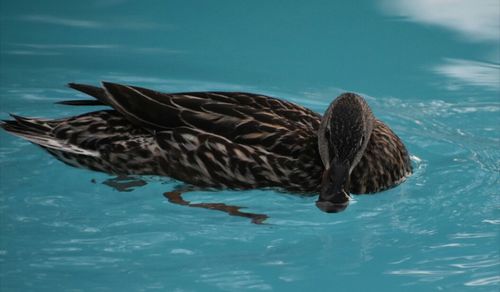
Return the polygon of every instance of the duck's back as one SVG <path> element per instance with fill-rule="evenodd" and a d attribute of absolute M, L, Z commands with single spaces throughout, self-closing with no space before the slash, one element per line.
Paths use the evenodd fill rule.
<path fill-rule="evenodd" d="M 37 119 L 18 118 L 4 125 L 5 129 L 40 145 L 61 160 L 71 165 L 117 174 L 155 174 L 169 176 L 194 185 L 209 187 L 250 188 L 263 187 L 280 187 L 290 190 L 306 192 L 312 190 L 312 183 L 304 185 L 304 175 L 320 177 L 322 166 L 315 161 L 316 152 L 315 145 L 320 116 L 310 110 L 288 102 L 261 95 L 236 92 L 198 92 L 167 94 L 141 88 L 108 83 L 104 83 L 104 88 L 75 84 L 69 86 L 94 96 L 98 100 L 70 101 L 62 103 L 73 105 L 96 105 L 111 106 L 113 110 L 92 112 L 75 117 L 50 121 Z"/>
<path fill-rule="evenodd" d="M 104 89 L 71 83 L 72 87 L 95 96 L 102 104 L 111 106 L 133 124 L 139 127 L 155 131 L 162 131 L 185 127 L 198 131 L 222 137 L 239 144 L 258 147 L 275 154 L 293 157 L 299 154 L 302 139 L 309 139 L 311 135 L 315 135 L 320 121 L 320 116 L 308 109 L 289 102 L 262 95 L 239 92 L 194 92 L 166 94 L 143 88 L 110 83 L 103 83 Z"/>

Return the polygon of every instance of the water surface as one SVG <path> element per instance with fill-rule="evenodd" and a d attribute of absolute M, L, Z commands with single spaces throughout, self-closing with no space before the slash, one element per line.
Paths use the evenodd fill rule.
<path fill-rule="evenodd" d="M 389 124 L 404 141 L 412 155 L 416 173 L 401 186 L 374 196 L 357 196 L 349 208 L 341 214 L 323 214 L 314 205 L 315 198 L 299 197 L 267 190 L 210 192 L 192 192 L 184 197 L 194 204 L 215 202 L 248 207 L 243 211 L 269 215 L 266 226 L 251 224 L 249 219 L 214 211 L 170 204 L 162 194 L 173 189 L 178 182 L 157 178 L 144 178 L 149 183 L 130 192 L 119 192 L 103 183 L 111 176 L 66 166 L 29 143 L 0 132 L 0 287 L 2 291 L 237 291 L 243 290 L 302 291 L 306 289 L 349 291 L 497 291 L 500 284 L 500 199 L 499 192 L 500 166 L 500 30 L 498 1 L 457 1 L 453 6 L 446 1 L 315 1 L 301 4 L 277 1 L 141 1 L 109 0 L 74 2 L 52 0 L 40 2 L 0 0 L 0 111 L 3 119 L 10 112 L 27 116 L 58 117 L 81 113 L 83 109 L 53 105 L 54 101 L 83 96 L 63 86 L 69 81 L 96 84 L 101 80 L 125 83 L 167 91 L 230 90 L 257 92 L 288 99 L 322 113 L 339 93 L 352 90 L 365 96 L 377 117 Z"/>

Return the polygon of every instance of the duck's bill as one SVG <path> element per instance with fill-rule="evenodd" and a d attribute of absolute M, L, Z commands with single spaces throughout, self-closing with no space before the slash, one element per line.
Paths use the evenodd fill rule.
<path fill-rule="evenodd" d="M 346 209 L 349 204 L 349 201 L 344 202 L 340 203 L 334 203 L 329 201 L 325 201 L 319 200 L 317 201 L 316 202 L 316 206 L 321 210 L 328 213 L 337 213 L 342 211 Z"/>

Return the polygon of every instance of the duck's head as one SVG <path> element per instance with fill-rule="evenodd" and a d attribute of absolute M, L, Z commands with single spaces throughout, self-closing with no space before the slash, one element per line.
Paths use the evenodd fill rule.
<path fill-rule="evenodd" d="M 351 93 L 344 93 L 335 99 L 331 104 L 325 113 L 322 119 L 318 134 L 318 141 L 320 156 L 325 168 L 323 174 L 319 198 L 316 203 L 316 206 L 323 211 L 330 213 L 343 211 L 349 205 L 349 180 L 351 172 L 360 160 L 365 150 L 373 128 L 374 118 L 372 113 L 367 103 L 361 96 Z"/>

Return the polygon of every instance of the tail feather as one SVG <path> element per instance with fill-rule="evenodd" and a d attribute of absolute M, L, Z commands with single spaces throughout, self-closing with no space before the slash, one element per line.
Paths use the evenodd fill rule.
<path fill-rule="evenodd" d="M 92 106 L 109 105 L 109 102 L 107 100 L 107 96 L 105 90 L 99 87 L 89 85 L 74 83 L 69 83 L 68 85 L 69 87 L 79 91 L 95 98 L 97 100 L 71 100 L 56 102 L 58 104 L 68 105 L 75 106 Z"/>
<path fill-rule="evenodd" d="M 13 118 L 14 118 L 16 123 L 25 128 L 30 130 L 31 131 L 39 133 L 45 133 L 52 130 L 52 129 L 49 125 L 45 123 L 45 120 L 39 119 L 30 118 L 19 116 L 12 114 L 8 114 Z"/>
<path fill-rule="evenodd" d="M 0 123 L 0 127 L 12 134 L 18 136 L 27 140 L 44 148 L 47 148 L 63 152 L 81 155 L 97 157 L 99 156 L 99 152 L 81 148 L 66 141 L 58 138 L 52 133 L 52 129 L 45 120 L 32 119 L 14 115 L 10 115 L 16 120 L 7 120 Z"/>
<path fill-rule="evenodd" d="M 2 123 L 0 123 L 0 127 L 1 127 L 8 132 L 17 136 L 19 136 L 23 137 L 29 135 L 33 135 L 37 133 L 33 131 L 28 128 L 22 126 L 19 122 L 10 120 L 2 120 Z"/>
<path fill-rule="evenodd" d="M 66 105 L 75 106 L 99 106 L 106 105 L 101 102 L 102 101 L 94 100 L 68 100 L 64 101 L 56 102 L 56 104 Z"/>

